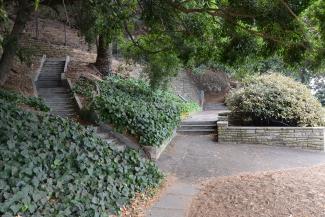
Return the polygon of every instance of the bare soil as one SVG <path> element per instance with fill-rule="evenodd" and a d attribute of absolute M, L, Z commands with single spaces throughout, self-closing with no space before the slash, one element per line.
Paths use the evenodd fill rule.
<path fill-rule="evenodd" d="M 193 201 L 189 213 L 188 217 L 232 217 L 236 216 L 251 217 L 274 217 L 321 217 L 325 216 L 325 165 L 321 166 L 288 170 L 271 172 L 267 172 L 251 174 L 244 174 L 236 176 L 217 178 L 204 183 L 200 193 L 196 197 Z"/>

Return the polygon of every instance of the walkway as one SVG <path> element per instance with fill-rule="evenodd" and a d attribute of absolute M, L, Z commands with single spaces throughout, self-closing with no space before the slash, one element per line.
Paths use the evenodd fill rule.
<path fill-rule="evenodd" d="M 193 196 L 198 190 L 198 182 L 214 177 L 234 175 L 241 173 L 283 169 L 312 166 L 325 163 L 325 153 L 313 151 L 280 147 L 276 147 L 257 145 L 219 144 L 215 142 L 213 136 L 200 136 L 178 135 L 161 156 L 157 163 L 160 168 L 165 172 L 175 176 L 179 179 L 174 186 L 170 186 L 167 191 L 153 207 L 148 212 L 147 216 L 162 217 L 181 217 L 186 216 L 186 212 Z"/>
<path fill-rule="evenodd" d="M 219 113 L 227 111 L 228 110 L 213 110 L 209 111 L 204 111 L 198 112 L 192 115 L 182 122 L 189 122 L 200 121 L 198 122 L 207 121 L 217 121 L 218 115 Z"/>

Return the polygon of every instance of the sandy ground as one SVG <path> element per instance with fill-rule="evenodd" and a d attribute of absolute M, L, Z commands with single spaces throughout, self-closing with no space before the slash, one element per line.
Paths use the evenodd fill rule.
<path fill-rule="evenodd" d="M 217 178 L 204 183 L 200 192 L 193 201 L 189 213 L 189 217 L 240 217 L 265 217 L 318 217 L 325 216 L 325 165 L 314 167 L 280 171 L 259 173 Z"/>

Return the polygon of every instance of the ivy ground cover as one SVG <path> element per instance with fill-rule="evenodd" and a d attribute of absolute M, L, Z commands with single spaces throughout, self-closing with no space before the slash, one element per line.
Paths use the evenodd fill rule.
<path fill-rule="evenodd" d="M 93 131 L 71 121 L 46 114 L 38 114 L 22 110 L 12 103 L 0 98 L 0 211 L 0 215 L 5 217 L 14 216 L 31 216 L 35 217 L 42 216 L 96 216 L 100 217 L 119 213 L 122 206 L 126 205 L 137 192 L 143 192 L 150 188 L 158 186 L 163 176 L 152 162 L 142 159 L 137 152 L 128 149 L 124 151 L 116 150 L 113 145 L 97 137 Z"/>
<path fill-rule="evenodd" d="M 117 77 L 108 77 L 103 81 L 97 81 L 97 85 L 99 90 L 99 94 L 91 94 L 95 89 L 90 82 L 81 81 L 76 84 L 75 91 L 88 99 L 87 109 L 96 113 L 101 122 L 107 122 L 111 124 L 118 130 L 122 132 L 126 131 L 137 138 L 140 144 L 147 146 L 160 146 L 164 140 L 171 136 L 173 132 L 178 126 L 181 119 L 181 115 L 199 109 L 199 106 L 191 102 L 184 102 L 178 97 L 167 91 L 161 90 L 154 90 L 150 88 L 148 84 L 141 80 L 129 79 L 125 79 Z"/>

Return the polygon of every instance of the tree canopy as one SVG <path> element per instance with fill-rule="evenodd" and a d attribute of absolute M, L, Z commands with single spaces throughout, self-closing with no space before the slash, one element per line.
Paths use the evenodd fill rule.
<path fill-rule="evenodd" d="M 89 43 L 97 42 L 97 59 L 95 64 L 105 76 L 110 73 L 111 44 L 113 40 L 119 40 L 125 56 L 145 63 L 145 70 L 148 74 L 153 87 L 160 87 L 165 86 L 171 76 L 175 76 L 181 67 L 194 67 L 204 64 L 221 64 L 231 67 L 236 68 L 235 72 L 241 73 L 240 67 L 245 65 L 244 71 L 262 71 L 270 66 L 275 67 L 292 68 L 299 72 L 299 77 L 304 78 L 308 73 L 320 71 L 324 68 L 325 44 L 325 28 L 324 24 L 325 4 L 323 0 L 273 0 L 269 1 L 261 0 L 245 0 L 241 1 L 227 0 L 123 0 L 111 1 L 89 0 L 72 1 L 72 4 L 78 4 L 79 11 L 77 19 L 79 29 Z M 18 0 L 20 6 L 24 2 L 35 2 L 26 0 Z M 5 11 L 1 10 L 1 18 L 5 17 Z M 43 4 L 45 2 L 36 0 L 36 3 Z M 250 64 L 254 67 L 245 67 Z"/>

